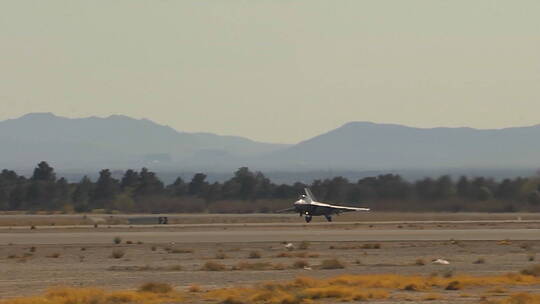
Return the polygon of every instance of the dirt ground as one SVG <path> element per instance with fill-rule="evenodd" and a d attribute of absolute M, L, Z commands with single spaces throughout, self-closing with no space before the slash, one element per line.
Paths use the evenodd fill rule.
<path fill-rule="evenodd" d="M 413 274 L 451 276 L 457 274 L 486 275 L 516 272 L 537 263 L 537 254 L 540 249 L 540 233 L 537 241 L 502 240 L 492 241 L 470 241 L 452 240 L 428 241 L 343 242 L 327 241 L 293 242 L 294 250 L 288 251 L 285 243 L 281 242 L 166 243 L 140 242 L 136 239 L 121 239 L 117 245 L 111 237 L 110 244 L 90 244 L 78 245 L 70 244 L 34 245 L 0 244 L 0 298 L 39 294 L 51 286 L 99 287 L 107 289 L 133 289 L 145 282 L 167 282 L 181 291 L 196 283 L 205 289 L 231 286 L 250 285 L 258 282 L 291 280 L 299 276 L 326 278 L 342 274 Z M 510 229 L 516 226 L 515 222 L 483 223 L 430 223 L 405 224 L 402 229 L 420 229 L 436 227 L 442 230 L 465 226 L 472 228 L 493 225 Z M 478 296 L 455 297 L 443 303 L 477 303 L 484 290 L 476 290 Z M 322 261 L 336 258 L 346 266 L 342 269 L 320 269 Z M 516 290 L 540 292 L 540 286 L 508 287 L 499 296 L 507 295 Z M 214 262 L 225 266 L 225 270 L 215 271 L 204 270 L 206 262 Z M 431 262 L 440 258 L 448 260 L 450 265 L 438 265 Z M 305 267 L 294 268 L 297 261 L 307 262 Z M 245 262 L 258 265 L 253 270 L 245 266 Z M 287 229 L 283 229 L 283 240 L 287 243 Z M 530 229 L 536 229 L 536 223 L 528 223 Z M 31 231 L 38 235 L 44 228 Z M 396 227 L 396 223 L 387 223 L 389 227 Z M 347 229 L 338 225 L 331 229 Z M 5 227 L 0 230 L 0 234 L 9 230 Z M 95 229 L 79 227 L 80 231 Z M 248 226 L 234 229 L 254 229 Z"/>

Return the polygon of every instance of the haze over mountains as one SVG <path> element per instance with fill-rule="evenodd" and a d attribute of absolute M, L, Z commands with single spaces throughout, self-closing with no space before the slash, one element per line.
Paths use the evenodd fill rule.
<path fill-rule="evenodd" d="M 61 117 L 48 113 L 33 113 L 21 117 L 0 122 L 0 167 L 13 169 L 33 167 L 40 160 L 47 160 L 56 168 L 64 171 L 138 168 L 146 166 L 158 171 L 179 172 L 183 171 L 228 172 L 242 166 L 265 171 L 297 172 L 306 171 L 385 171 L 418 170 L 523 169 L 533 172 L 540 167 L 540 126 L 523 127 L 494 130 L 480 130 L 468 128 L 441 128 L 421 129 L 397 125 L 362 122 L 352 122 L 329 132 L 293 145 L 263 143 L 236 136 L 223 136 L 206 133 L 189 133 L 181 132 L 145 119 L 140 120 L 118 115 L 101 118 L 95 117 L 72 119 Z"/>

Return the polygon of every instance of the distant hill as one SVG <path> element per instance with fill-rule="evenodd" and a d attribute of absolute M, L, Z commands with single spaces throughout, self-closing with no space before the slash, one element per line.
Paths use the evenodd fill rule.
<path fill-rule="evenodd" d="M 273 152 L 263 160 L 265 166 L 271 168 L 279 164 L 297 170 L 385 170 L 459 168 L 540 168 L 540 126 L 522 127 L 493 130 L 482 130 L 467 128 L 438 128 L 422 129 L 389 124 L 378 124 L 366 122 L 350 122 L 339 128 L 284 149 Z"/>
<path fill-rule="evenodd" d="M 540 126 L 485 130 L 466 128 L 435 128 L 427 129 L 388 124 L 378 124 L 366 122 L 351 122 L 329 132 L 293 145 L 263 143 L 236 136 L 222 136 L 206 133 L 185 133 L 147 120 L 115 115 L 104 118 L 94 117 L 73 119 L 61 117 L 48 113 L 33 113 L 14 119 L 0 121 L 0 168 L 18 169 L 23 168 L 29 170 L 41 160 L 45 160 L 60 171 L 78 176 L 80 172 L 96 174 L 99 169 L 108 168 L 120 170 L 145 166 L 172 177 L 178 173 L 194 172 L 223 173 L 231 174 L 237 168 L 245 166 L 272 174 L 279 180 L 290 181 L 292 175 L 302 180 L 339 175 L 354 177 L 389 172 L 404 174 L 411 177 L 432 176 L 436 174 L 483 174 L 497 176 L 514 176 L 523 172 L 533 172 L 540 167 Z"/>
<path fill-rule="evenodd" d="M 71 169 L 116 168 L 151 166 L 155 168 L 194 168 L 209 169 L 226 162 L 272 152 L 287 145 L 262 143 L 235 136 L 223 136 L 207 133 L 191 133 L 179 132 L 167 126 L 160 125 L 145 119 L 135 119 L 124 116 L 115 115 L 104 118 L 94 117 L 73 119 L 56 116 L 50 113 L 32 113 L 21 117 L 0 122 L 0 166 L 6 168 L 26 167 L 32 166 L 41 160 L 47 160 L 54 166 Z"/>

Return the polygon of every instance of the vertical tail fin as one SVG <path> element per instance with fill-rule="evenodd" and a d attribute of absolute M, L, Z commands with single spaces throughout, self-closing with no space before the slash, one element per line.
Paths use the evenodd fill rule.
<path fill-rule="evenodd" d="M 312 193 L 309 188 L 305 188 L 306 197 L 306 201 L 309 203 L 316 201 L 316 199 L 314 195 Z"/>

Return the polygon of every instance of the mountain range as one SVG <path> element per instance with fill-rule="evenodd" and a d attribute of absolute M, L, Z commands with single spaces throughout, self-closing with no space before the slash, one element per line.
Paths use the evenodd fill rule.
<path fill-rule="evenodd" d="M 122 169 L 148 167 L 158 171 L 197 171 L 228 172 L 242 166 L 265 171 L 295 172 L 321 170 L 331 171 L 404 170 L 479 169 L 524 168 L 534 170 L 540 167 L 540 125 L 525 127 L 485 130 L 466 128 L 416 128 L 399 125 L 364 122 L 350 122 L 336 129 L 293 145 L 264 143 L 237 136 L 223 136 L 207 133 L 187 133 L 144 119 L 134 119 L 126 116 L 116 115 L 106 117 L 70 118 L 60 117 L 50 113 L 31 113 L 15 119 L 0 121 L 0 168 L 31 168 L 39 161 L 46 160 L 60 170 L 98 170 L 102 168 Z"/>

